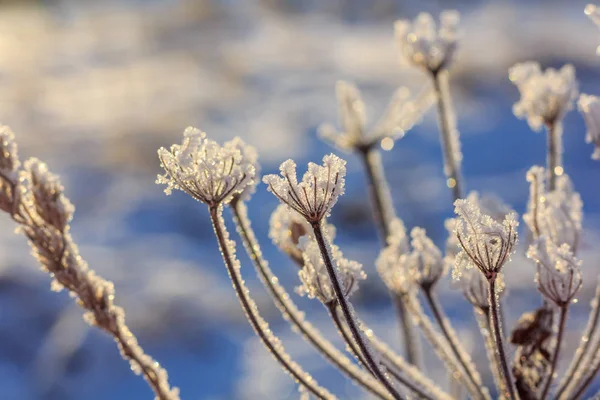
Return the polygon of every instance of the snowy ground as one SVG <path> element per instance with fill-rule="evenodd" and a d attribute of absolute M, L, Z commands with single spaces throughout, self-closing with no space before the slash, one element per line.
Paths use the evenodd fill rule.
<path fill-rule="evenodd" d="M 361 1 L 337 0 L 323 5 L 316 1 L 211 1 L 175 0 L 90 2 L 65 0 L 49 2 L 8 2 L 0 6 L 0 120 L 14 128 L 23 156 L 41 157 L 62 177 L 77 211 L 72 231 L 91 267 L 116 283 L 117 302 L 126 308 L 128 321 L 144 347 L 166 367 L 185 399 L 296 399 L 296 389 L 254 337 L 239 307 L 219 258 L 205 208 L 181 193 L 167 198 L 153 182 L 159 170 L 155 149 L 179 141 L 183 128 L 193 124 L 219 140 L 239 135 L 259 149 L 265 174 L 275 170 L 280 162 L 292 156 L 300 165 L 332 150 L 315 137 L 318 124 L 337 121 L 334 87 L 336 79 L 354 80 L 363 91 L 369 114 L 376 120 L 396 87 L 404 84 L 417 91 L 427 82 L 419 72 L 399 68 L 392 36 L 393 19 L 414 16 L 421 10 L 439 13 L 442 2 L 377 0 L 368 9 Z M 519 95 L 507 77 L 507 69 L 516 62 L 534 59 L 549 67 L 574 62 L 584 93 L 600 94 L 600 58 L 595 55 L 600 33 L 583 14 L 584 2 L 456 2 L 464 21 L 464 37 L 451 79 L 463 139 L 464 171 L 468 189 L 496 193 L 522 214 L 528 190 L 524 174 L 531 165 L 544 163 L 544 135 L 532 133 L 525 122 L 512 117 L 511 106 Z M 152 397 L 143 380 L 130 373 L 108 337 L 87 328 L 67 295 L 49 292 L 49 278 L 37 270 L 23 238 L 14 235 L 11 220 L 0 217 L 0 381 L 5 399 L 140 399 Z M 452 214 L 450 195 L 445 186 L 433 112 L 383 156 L 398 212 L 408 227 L 423 226 L 439 245 L 446 239 L 442 221 Z M 393 311 L 372 266 L 378 248 L 359 163 L 353 156 L 337 153 L 348 159 L 348 192 L 334 210 L 332 221 L 338 228 L 338 241 L 346 255 L 363 263 L 370 278 L 358 300 L 359 313 L 376 332 L 400 348 Z M 571 315 L 568 345 L 575 348 L 577 330 L 583 327 L 597 269 L 600 238 L 600 164 L 589 159 L 593 148 L 584 143 L 583 119 L 574 111 L 565 120 L 565 166 L 584 202 L 586 232 L 581 249 L 587 285 Z M 262 311 L 294 357 L 341 398 L 357 398 L 360 394 L 287 327 L 252 273 L 248 259 L 242 257 L 243 271 Z M 277 201 L 261 187 L 249 205 L 252 220 L 274 270 L 289 289 L 296 285 L 295 268 L 267 241 L 268 219 Z M 519 254 L 507 268 L 509 322 L 540 301 L 532 290 L 533 266 Z M 443 301 L 464 338 L 477 338 L 470 310 L 449 284 L 444 284 Z M 310 318 L 333 339 L 338 340 L 319 303 L 298 299 Z M 431 363 L 431 373 L 442 383 L 446 376 Z M 487 364 L 481 353 L 474 357 Z"/>

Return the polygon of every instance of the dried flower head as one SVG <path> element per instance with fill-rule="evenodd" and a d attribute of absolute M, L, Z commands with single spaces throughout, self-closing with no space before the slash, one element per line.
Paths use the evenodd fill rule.
<path fill-rule="evenodd" d="M 335 155 L 331 154 L 323 157 L 323 166 L 309 162 L 307 171 L 303 176 L 302 181 L 298 184 L 296 173 L 296 165 L 292 160 L 288 160 L 281 164 L 280 169 L 281 177 L 273 174 L 264 177 L 263 182 L 268 185 L 268 189 L 285 204 L 300 214 L 310 223 L 318 223 L 329 214 L 331 209 L 337 201 L 338 197 L 344 193 L 345 177 L 346 170 L 345 166 L 346 162 Z"/>
<path fill-rule="evenodd" d="M 280 204 L 271 215 L 270 222 L 269 236 L 275 245 L 281 250 L 300 264 L 303 264 L 302 251 L 299 245 L 301 237 L 306 236 L 313 238 L 312 228 L 305 218 L 285 204 Z M 324 224 L 328 236 L 332 241 L 335 238 L 336 230 L 334 226 L 330 224 Z"/>
<path fill-rule="evenodd" d="M 566 306 L 572 300 L 579 290 L 582 284 L 582 275 L 580 269 L 581 261 L 576 258 L 568 244 L 557 246 L 549 237 L 541 236 L 535 243 L 530 246 L 527 253 L 527 257 L 535 261 L 537 265 L 536 283 L 539 291 L 549 300 L 560 307 Z"/>
<path fill-rule="evenodd" d="M 600 160 L 600 99 L 596 96 L 584 94 L 581 94 L 578 100 L 578 108 L 584 118 L 587 130 L 586 137 L 586 143 L 594 143 L 595 148 L 591 159 Z"/>
<path fill-rule="evenodd" d="M 254 168 L 254 173 L 255 179 L 248 183 L 242 191 L 238 194 L 235 195 L 243 201 L 247 201 L 255 193 L 259 180 L 261 167 L 258 161 L 258 153 L 255 147 L 247 144 L 239 137 L 236 137 L 231 140 L 224 143 L 224 147 L 226 147 L 239 150 L 241 156 L 240 165 L 243 170 L 251 169 L 250 167 Z"/>
<path fill-rule="evenodd" d="M 417 283 L 423 287 L 431 287 L 443 276 L 446 270 L 441 251 L 437 247 L 429 237 L 427 237 L 425 229 L 416 227 L 411 230 L 411 243 L 412 251 L 408 254 L 407 261 L 409 265 L 409 270 Z"/>
<path fill-rule="evenodd" d="M 400 20 L 395 23 L 395 35 L 401 54 L 402 60 L 406 63 L 426 70 L 435 73 L 447 67 L 452 60 L 457 46 L 458 35 L 458 27 L 460 20 L 460 14 L 454 10 L 446 10 L 440 14 L 439 28 L 431 15 L 427 13 L 420 13 L 414 21 Z"/>
<path fill-rule="evenodd" d="M 31 196 L 30 201 L 24 202 L 31 205 L 36 214 L 47 224 L 63 232 L 67 227 L 72 218 L 75 209 L 73 205 L 64 194 L 64 189 L 57 174 L 50 173 L 46 164 L 36 158 L 30 158 L 24 162 L 24 179 L 28 179 L 29 187 L 26 195 Z"/>
<path fill-rule="evenodd" d="M 303 236 L 300 240 L 304 264 L 303 268 L 299 272 L 299 277 L 302 284 L 296 288 L 297 293 L 301 295 L 306 295 L 310 298 L 316 298 L 324 304 L 330 304 L 336 300 L 336 296 L 330 280 L 317 242 L 313 239 Z M 358 288 L 358 281 L 366 279 L 366 275 L 362 269 L 362 265 L 360 263 L 346 259 L 338 247 L 334 245 L 330 245 L 331 253 L 335 261 L 334 266 L 337 270 L 337 274 L 344 294 L 347 297 L 351 296 Z"/>
<path fill-rule="evenodd" d="M 158 154 L 166 175 L 159 175 L 156 183 L 161 184 L 166 184 L 165 193 L 170 194 L 173 189 L 182 190 L 197 200 L 210 205 L 216 205 L 230 201 L 233 195 L 241 193 L 254 183 L 256 172 L 255 168 L 248 157 L 242 154 L 240 140 L 235 140 L 222 146 L 212 140 L 206 139 L 206 134 L 195 128 L 189 127 L 184 132 L 184 138 L 181 145 L 172 145 L 170 149 L 160 148 Z"/>
<path fill-rule="evenodd" d="M 502 267 L 508 260 L 517 241 L 517 231 L 518 223 L 515 212 L 509 213 L 501 223 L 494 220 L 491 216 L 483 214 L 478 204 L 468 199 L 460 199 L 455 201 L 455 212 L 459 217 L 456 223 L 456 234 L 462 250 L 456 257 L 453 277 L 457 280 L 465 269 L 477 267 L 489 281 L 496 278 Z"/>
<path fill-rule="evenodd" d="M 485 310 L 490 307 L 489 300 L 489 287 L 488 282 L 483 274 L 478 270 L 474 268 L 469 268 L 462 271 L 459 283 L 464 296 L 474 307 L 481 310 Z M 504 289 L 505 287 L 503 274 L 499 273 L 496 279 L 496 293 L 498 297 L 505 293 Z"/>
<path fill-rule="evenodd" d="M 477 205 L 480 209 L 482 213 L 490 216 L 494 220 L 501 223 L 508 214 L 513 211 L 513 210 L 500 199 L 494 195 L 484 194 L 480 195 L 477 191 L 471 191 L 467 197 L 467 200 Z M 454 266 L 456 257 L 461 249 L 456 233 L 455 235 L 457 218 L 450 218 L 445 221 L 444 225 L 448 234 L 445 251 L 445 262 L 448 267 Z"/>
<path fill-rule="evenodd" d="M 513 112 L 520 119 L 526 118 L 530 127 L 535 131 L 539 131 L 544 124 L 549 125 L 559 120 L 573 107 L 573 103 L 578 94 L 578 86 L 575 76 L 575 68 L 568 63 L 559 70 L 549 68 L 542 72 L 540 65 L 534 62 L 518 63 L 509 70 L 509 78 L 517 87 L 522 97 L 513 107 Z"/>
<path fill-rule="evenodd" d="M 527 211 L 522 217 L 536 239 L 543 235 L 549 238 L 558 246 L 567 243 L 574 253 L 577 249 L 582 229 L 582 210 L 583 204 L 579 193 L 574 190 L 568 175 L 564 174 L 557 177 L 555 191 L 546 192 L 545 181 L 545 168 L 538 166 L 534 166 L 527 172 L 527 179 L 530 184 L 530 194 Z"/>
<path fill-rule="evenodd" d="M 324 124 L 319 127 L 319 136 L 344 151 L 352 151 L 357 149 L 368 148 L 386 137 L 395 138 L 401 137 L 411 128 L 421 120 L 423 114 L 433 103 L 435 98 L 430 90 L 424 92 L 412 99 L 410 97 L 410 91 L 404 87 L 399 88 L 395 93 L 384 114 L 375 126 L 372 131 L 367 131 L 365 106 L 357 87 L 348 82 L 340 81 L 336 83 L 336 92 L 340 119 L 341 131 L 337 131 L 331 124 Z"/>

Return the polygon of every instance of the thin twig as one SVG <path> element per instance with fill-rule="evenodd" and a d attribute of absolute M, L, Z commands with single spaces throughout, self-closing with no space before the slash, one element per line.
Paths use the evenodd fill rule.
<path fill-rule="evenodd" d="M 481 335 L 483 337 L 487 355 L 494 380 L 500 394 L 508 391 L 506 383 L 502 378 L 501 364 L 499 360 L 498 355 L 495 349 L 495 344 L 491 332 L 492 330 L 490 324 L 490 308 L 489 307 L 479 308 L 474 307 L 474 311 Z"/>
<path fill-rule="evenodd" d="M 540 399 L 543 400 L 545 399 L 551 386 L 556 368 L 559 356 L 568 313 L 568 304 L 561 306 L 559 310 L 559 320 L 558 329 L 554 351 L 552 356 L 550 370 L 545 384 L 541 393 Z"/>
<path fill-rule="evenodd" d="M 498 298 L 496 291 L 496 281 L 495 277 L 488 280 L 489 284 L 489 293 L 490 315 L 491 326 L 493 330 L 496 349 L 501 367 L 502 374 L 509 392 L 505 393 L 509 399 L 516 399 L 514 384 L 512 378 L 508 365 L 504 347 L 502 328 L 500 323 Z"/>
<path fill-rule="evenodd" d="M 437 99 L 438 120 L 438 124 L 440 132 L 440 141 L 442 146 L 444 161 L 444 170 L 448 179 L 447 186 L 452 189 L 453 200 L 463 198 L 462 178 L 460 169 L 460 160 L 458 159 L 459 149 L 455 147 L 459 146 L 456 128 L 452 110 L 447 78 L 447 70 L 440 70 L 431 74 Z"/>
<path fill-rule="evenodd" d="M 222 216 L 222 205 L 210 205 L 209 208 L 211 220 L 220 250 L 225 264 L 242 307 L 251 325 L 263 343 L 287 372 L 298 382 L 312 393 L 319 399 L 334 399 L 336 398 L 325 389 L 319 386 L 315 380 L 296 363 L 289 356 L 278 339 L 269 328 L 267 323 L 260 315 L 257 307 L 244 284 L 239 271 L 239 261 L 235 260 L 234 247 L 234 242 L 229 240 Z"/>
<path fill-rule="evenodd" d="M 547 124 L 547 165 L 548 183 L 549 191 L 555 190 L 557 177 L 560 173 L 559 169 L 562 165 L 562 125 L 560 121 L 554 121 L 554 122 Z"/>
<path fill-rule="evenodd" d="M 432 288 L 423 288 L 424 296 L 443 335 L 457 360 L 459 361 L 472 383 L 480 389 L 480 397 L 485 398 L 483 386 L 481 378 L 475 369 L 472 360 L 463 348 L 461 344 L 458 340 L 456 334 L 450 325 L 448 319 L 433 292 Z"/>
<path fill-rule="evenodd" d="M 297 329 L 299 334 L 313 346 L 324 357 L 343 373 L 363 388 L 379 398 L 386 399 L 391 398 L 388 392 L 378 381 L 355 365 L 343 354 L 314 326 L 304 319 L 304 315 L 298 308 L 284 288 L 280 285 L 277 276 L 272 272 L 263 256 L 260 245 L 257 240 L 247 214 L 247 208 L 244 202 L 236 197 L 230 204 L 236 226 L 248 254 L 254 265 L 258 275 L 264 285 L 267 289 L 284 318 L 290 322 L 293 327 Z"/>
<path fill-rule="evenodd" d="M 336 296 L 337 301 L 351 333 L 353 338 L 361 351 L 369 368 L 381 383 L 385 386 L 395 399 L 403 399 L 395 388 L 394 388 L 377 363 L 374 359 L 365 341 L 359 328 L 351 305 L 347 299 L 343 291 L 330 255 L 330 251 L 322 233 L 321 222 L 311 223 L 314 235 L 320 250 L 330 280 Z"/>

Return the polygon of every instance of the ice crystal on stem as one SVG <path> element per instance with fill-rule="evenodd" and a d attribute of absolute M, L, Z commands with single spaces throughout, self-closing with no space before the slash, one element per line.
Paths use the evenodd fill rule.
<path fill-rule="evenodd" d="M 310 223 L 319 223 L 330 211 L 337 201 L 338 197 L 344 193 L 346 162 L 335 155 L 331 154 L 323 157 L 323 165 L 318 165 L 311 162 L 300 183 L 298 183 L 296 173 L 296 165 L 292 160 L 288 160 L 281 164 L 280 169 L 281 177 L 273 174 L 264 177 L 263 182 L 268 185 L 268 189 L 285 204 L 300 214 Z"/>
<path fill-rule="evenodd" d="M 600 160 L 600 99 L 596 96 L 584 94 L 581 94 L 578 100 L 578 108 L 584 118 L 587 130 L 586 137 L 586 143 L 594 143 L 595 148 L 591 159 Z"/>
<path fill-rule="evenodd" d="M 304 265 L 301 271 L 299 271 L 299 277 L 302 283 L 296 290 L 300 295 L 306 295 L 310 298 L 316 298 L 324 304 L 334 303 L 336 298 L 324 263 L 318 245 L 315 240 L 304 236 L 300 241 Z M 333 258 L 336 260 L 337 268 L 337 274 L 345 297 L 349 297 L 358 290 L 358 282 L 367 278 L 360 263 L 344 258 L 342 253 L 336 245 L 330 245 Z"/>
<path fill-rule="evenodd" d="M 218 204 L 230 201 L 233 195 L 241 193 L 254 183 L 256 172 L 255 168 L 249 160 L 247 155 L 242 154 L 243 149 L 238 139 L 227 143 L 223 146 L 206 138 L 206 134 L 195 128 L 189 127 L 184 132 L 184 138 L 181 145 L 172 145 L 170 149 L 160 148 L 158 153 L 162 166 L 165 170 L 165 175 L 159 175 L 156 182 L 160 184 L 166 184 L 165 193 L 170 195 L 173 189 L 182 190 L 197 200 L 209 204 Z"/>
<path fill-rule="evenodd" d="M 563 306 L 569 304 L 581 287 L 582 281 L 582 275 L 580 269 L 581 261 L 576 258 L 568 244 L 564 244 L 557 246 L 550 238 L 542 236 L 534 244 L 530 246 L 526 255 L 537 263 L 538 268 L 536 280 L 539 291 L 549 300 L 559 306 Z"/>
<path fill-rule="evenodd" d="M 20 165 L 18 154 L 13 132 L 8 126 L 0 125 L 0 210 L 13 214 L 14 210 L 12 208 L 15 204 L 13 197 L 15 194 L 15 187 L 17 183 L 18 172 Z"/>
<path fill-rule="evenodd" d="M 575 76 L 575 68 L 569 64 L 564 66 L 559 70 L 549 68 L 542 72 L 540 65 L 535 62 L 525 62 L 513 66 L 509 71 L 509 78 L 517 87 L 522 97 L 513 107 L 513 112 L 519 118 L 526 118 L 532 130 L 539 131 L 543 125 L 551 125 L 563 118 L 565 113 L 571 109 L 578 94 L 578 86 Z"/>
<path fill-rule="evenodd" d="M 460 278 L 459 284 L 464 296 L 475 308 L 481 310 L 490 308 L 489 297 L 488 283 L 484 275 L 480 273 L 480 271 L 474 268 L 464 269 Z M 504 281 L 503 274 L 501 273 L 496 277 L 497 285 L 497 295 L 500 296 L 504 293 Z"/>
<path fill-rule="evenodd" d="M 395 23 L 395 36 L 404 62 L 432 72 L 436 72 L 446 67 L 452 61 L 457 45 L 460 16 L 458 12 L 453 10 L 445 10 L 440 15 L 438 28 L 433 17 L 427 13 L 420 13 L 412 22 L 408 20 L 400 20 Z"/>
<path fill-rule="evenodd" d="M 483 214 L 479 206 L 473 201 L 467 199 L 455 201 L 455 212 L 459 217 L 456 223 L 456 234 L 462 249 L 456 257 L 453 276 L 458 279 L 464 269 L 476 267 L 482 272 L 488 281 L 495 279 L 502 267 L 508 260 L 517 241 L 517 230 L 518 224 L 515 213 L 508 213 L 501 223 L 495 220 L 491 216 Z"/>
<path fill-rule="evenodd" d="M 336 92 L 340 119 L 341 131 L 337 131 L 331 124 L 324 124 L 319 127 L 319 135 L 324 139 L 344 151 L 366 150 L 385 138 L 395 139 L 401 137 L 416 124 L 420 121 L 424 113 L 433 103 L 434 98 L 430 90 L 425 90 L 411 99 L 410 91 L 404 87 L 397 89 L 385 112 L 371 131 L 367 131 L 366 124 L 367 120 L 364 103 L 357 87 L 350 83 L 340 80 L 336 85 Z"/>
<path fill-rule="evenodd" d="M 527 172 L 527 179 L 530 184 L 530 194 L 527 211 L 522 217 L 536 239 L 543 235 L 549 238 L 558 246 L 568 244 L 572 251 L 576 253 L 582 229 L 582 209 L 583 205 L 579 193 L 575 191 L 568 175 L 564 174 L 557 178 L 555 191 L 546 191 L 544 167 L 534 166 Z"/>

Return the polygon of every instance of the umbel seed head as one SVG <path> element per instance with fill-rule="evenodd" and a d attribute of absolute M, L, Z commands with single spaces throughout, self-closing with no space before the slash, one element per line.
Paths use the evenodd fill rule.
<path fill-rule="evenodd" d="M 335 155 L 331 154 L 323 157 L 323 165 L 309 163 L 307 172 L 303 176 L 302 181 L 298 182 L 296 174 L 296 165 L 293 160 L 288 160 L 280 165 L 280 176 L 272 174 L 264 177 L 263 182 L 268 185 L 268 190 L 278 197 L 282 203 L 286 204 L 301 215 L 310 223 L 318 223 L 329 214 L 331 209 L 337 201 L 338 197 L 344 193 L 346 167 L 346 162 Z"/>
<path fill-rule="evenodd" d="M 255 183 L 256 169 L 253 160 L 249 157 L 241 140 L 237 139 L 226 143 L 222 146 L 216 142 L 206 138 L 206 134 L 195 128 L 189 127 L 184 131 L 184 137 L 181 145 L 172 145 L 170 150 L 159 148 L 158 153 L 161 164 L 166 173 L 158 176 L 156 183 L 161 184 L 166 184 L 165 193 L 170 195 L 173 189 L 182 190 L 197 200 L 213 206 L 229 202 L 234 195 L 242 193 Z"/>

